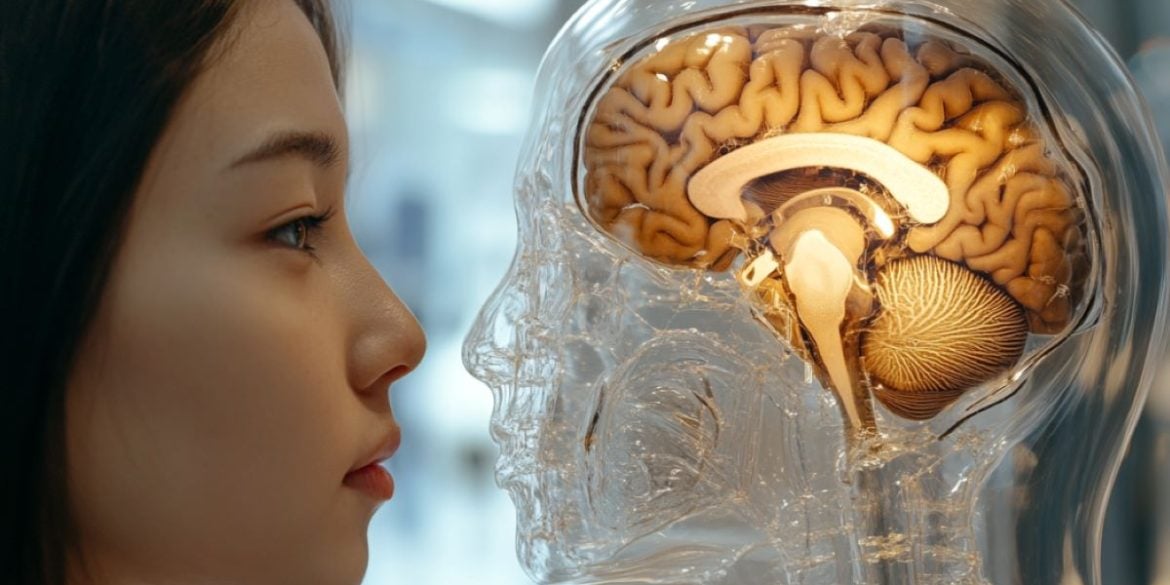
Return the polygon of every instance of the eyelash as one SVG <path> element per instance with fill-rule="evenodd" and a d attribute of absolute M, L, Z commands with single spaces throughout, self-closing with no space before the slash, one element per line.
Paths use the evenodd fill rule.
<path fill-rule="evenodd" d="M 316 249 L 309 241 L 333 215 L 333 208 L 328 208 L 324 212 L 300 217 L 272 229 L 267 234 L 267 239 L 278 244 L 303 252 L 315 257 L 314 253 Z M 296 239 L 299 244 L 290 244 L 281 240 L 280 234 L 290 228 L 295 228 Z"/>

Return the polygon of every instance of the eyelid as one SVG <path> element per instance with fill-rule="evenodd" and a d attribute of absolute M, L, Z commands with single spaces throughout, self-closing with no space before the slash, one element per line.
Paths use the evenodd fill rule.
<path fill-rule="evenodd" d="M 334 209 L 330 207 L 319 213 L 314 212 L 304 213 L 281 223 L 265 232 L 265 239 L 283 247 L 307 253 L 315 257 L 314 252 L 316 248 L 311 242 L 315 234 L 319 232 L 327 221 L 333 217 Z M 280 241 L 277 235 L 281 231 L 298 224 L 303 224 L 305 230 L 303 246 L 293 246 Z"/>

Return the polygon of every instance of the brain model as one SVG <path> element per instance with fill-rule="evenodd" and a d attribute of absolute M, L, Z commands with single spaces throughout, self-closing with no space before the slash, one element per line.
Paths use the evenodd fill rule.
<path fill-rule="evenodd" d="M 1065 165 L 1058 163 L 1021 95 L 987 64 L 943 39 L 919 38 L 913 46 L 894 30 L 875 29 L 840 37 L 787 28 L 722 29 L 659 44 L 656 52 L 628 66 L 599 96 L 584 127 L 582 207 L 595 224 L 646 257 L 680 267 L 726 270 L 740 257 L 735 273 L 765 318 L 816 370 L 826 385 L 838 393 L 844 414 L 856 429 L 873 429 L 871 394 L 897 415 L 916 420 L 932 418 L 966 391 L 1001 376 L 1021 360 L 1028 334 L 1054 334 L 1070 325 L 1086 278 L 1085 221 Z"/>

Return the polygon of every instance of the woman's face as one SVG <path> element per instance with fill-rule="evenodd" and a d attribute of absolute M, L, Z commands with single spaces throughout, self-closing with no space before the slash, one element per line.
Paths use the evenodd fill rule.
<path fill-rule="evenodd" d="M 95 320 L 87 335 L 67 392 L 67 446 L 70 495 L 84 557 L 99 583 L 357 583 L 367 561 L 366 524 L 380 501 L 346 475 L 394 449 L 399 435 L 389 404 L 389 385 L 419 364 L 426 343 L 417 322 L 376 273 L 352 239 L 343 210 L 347 163 L 347 133 L 324 49 L 309 21 L 291 0 L 248 3 L 213 63 L 186 92 L 151 156 Z"/>

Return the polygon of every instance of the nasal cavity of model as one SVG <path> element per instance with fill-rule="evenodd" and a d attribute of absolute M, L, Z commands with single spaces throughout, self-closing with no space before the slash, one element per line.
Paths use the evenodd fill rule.
<path fill-rule="evenodd" d="M 738 272 L 738 281 L 754 294 L 777 331 L 789 330 L 788 340 L 832 389 L 850 426 L 861 433 L 876 431 L 871 396 L 875 396 L 893 412 L 908 419 L 930 419 L 969 389 L 1003 372 L 1021 357 L 1028 328 L 1024 313 L 1012 299 L 985 280 L 951 262 L 936 257 L 913 254 L 903 242 L 908 227 L 935 224 L 948 213 L 949 190 L 937 175 L 882 142 L 850 135 L 810 134 L 778 136 L 755 143 L 715 160 L 692 178 L 687 191 L 692 205 L 710 217 L 735 221 L 749 237 L 747 260 Z"/>

